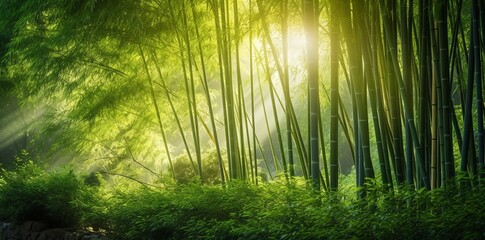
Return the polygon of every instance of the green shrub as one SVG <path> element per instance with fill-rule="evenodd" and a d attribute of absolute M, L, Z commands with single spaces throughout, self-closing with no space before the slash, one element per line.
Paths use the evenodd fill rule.
<path fill-rule="evenodd" d="M 96 227 L 108 230 L 115 239 L 390 239 L 480 239 L 485 237 L 485 195 L 483 190 L 478 188 L 465 190 L 455 189 L 429 191 L 423 190 L 414 191 L 405 188 L 389 193 L 375 182 L 366 186 L 369 192 L 365 200 L 357 200 L 354 191 L 327 194 L 313 192 L 305 181 L 296 178 L 289 184 L 282 180 L 257 186 L 243 182 L 232 181 L 223 187 L 219 185 L 204 185 L 193 183 L 166 185 L 163 189 L 116 186 L 110 189 L 92 174 L 84 179 L 69 171 L 47 172 L 31 162 L 26 162 L 13 171 L 2 170 L 0 181 L 0 221 L 17 221 L 34 220 L 43 221 L 59 226 Z"/>
<path fill-rule="evenodd" d="M 200 177 L 198 174 L 198 170 L 194 170 L 197 164 L 195 161 L 193 166 L 188 157 L 185 153 L 175 158 L 173 162 L 173 167 L 175 176 L 174 180 L 178 183 L 183 184 L 195 183 L 200 182 Z M 202 170 L 203 168 L 202 182 L 205 184 L 221 184 L 221 179 L 219 163 L 217 157 L 217 153 L 215 149 L 209 149 L 202 154 Z M 224 151 L 222 151 L 222 158 L 224 159 L 226 156 Z"/>
<path fill-rule="evenodd" d="M 196 184 L 189 184 L 185 185 L 175 185 L 176 188 L 170 188 L 159 191 L 140 190 L 119 194 L 110 202 L 110 215 L 111 230 L 119 235 L 115 238 L 132 239 L 138 239 L 140 235 L 147 239 L 184 239 L 193 236 L 201 236 L 205 234 L 202 229 L 204 222 L 212 222 L 217 223 L 232 220 L 248 202 L 247 197 L 256 196 L 249 185 L 240 186 L 238 191 L 234 187 L 229 191 L 217 186 L 203 186 Z M 214 229 L 206 229 L 210 231 Z M 245 191 L 244 194 L 240 191 Z"/>
<path fill-rule="evenodd" d="M 29 161 L 21 164 L 14 171 L 1 170 L 0 195 L 0 220 L 4 221 L 19 222 L 30 220 L 46 222 L 52 226 L 65 227 L 71 227 L 85 225 L 91 225 L 93 220 L 99 218 L 102 211 L 94 213 L 97 208 L 99 209 L 101 202 L 96 188 L 86 186 L 82 180 L 71 171 L 66 170 L 48 173 L 43 168 Z"/>
<path fill-rule="evenodd" d="M 294 184 L 287 184 L 283 182 L 275 182 L 258 186 L 233 181 L 224 188 L 217 186 L 203 186 L 198 184 L 176 185 L 157 191 L 124 189 L 127 193 L 116 195 L 116 201 L 110 201 L 109 221 L 116 239 L 195 239 L 450 239 L 479 239 L 484 237 L 485 221 L 485 195 L 482 190 L 476 189 L 457 196 L 441 191 L 413 191 L 402 189 L 393 193 L 384 192 L 372 194 L 365 200 L 359 200 L 344 193 L 318 194 L 309 190 L 305 184 L 296 180 Z M 377 187 L 375 191 L 384 191 Z"/>

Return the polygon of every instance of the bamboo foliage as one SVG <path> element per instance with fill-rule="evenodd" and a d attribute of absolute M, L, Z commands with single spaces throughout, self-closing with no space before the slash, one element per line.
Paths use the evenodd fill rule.
<path fill-rule="evenodd" d="M 165 132 L 160 113 L 160 109 L 156 97 L 153 84 L 153 81 L 148 70 L 147 63 L 143 51 L 140 46 L 140 54 L 142 57 L 144 64 L 147 76 L 148 82 L 149 80 L 150 90 L 151 96 L 156 113 L 157 119 L 163 139 L 165 149 L 171 172 L 172 172 L 172 175 L 175 179 L 175 173 L 173 165 L 172 159 L 169 148 L 167 142 L 168 142 L 166 136 Z"/>
<path fill-rule="evenodd" d="M 208 1 L 186 0 L 127 1 L 119 3 L 89 0 L 76 3 L 53 1 L 45 4 L 41 10 L 35 8 L 35 1 L 26 1 L 18 18 L 3 18 L 0 27 L 15 26 L 15 33 L 10 32 L 5 75 L 19 81 L 19 87 L 40 98 L 44 94 L 52 99 L 49 104 L 64 104 L 52 108 L 55 116 L 69 116 L 72 125 L 62 125 L 72 132 L 81 131 L 73 126 L 87 126 L 81 129 L 90 142 L 106 142 L 123 150 L 103 154 L 119 159 L 142 155 L 146 157 L 151 149 L 161 148 L 164 154 L 156 157 L 168 165 L 162 167 L 175 177 L 177 158 L 187 158 L 193 173 L 203 182 L 209 172 L 204 154 L 213 147 L 221 184 L 238 179 L 259 183 L 263 174 L 276 177 L 282 174 L 288 182 L 300 175 L 311 181 L 314 189 L 338 191 L 343 162 L 353 160 L 360 197 L 367 193 L 366 187 L 379 181 L 389 191 L 405 186 L 432 189 L 444 186 L 455 177 L 458 163 L 460 172 L 474 180 L 484 169 L 482 54 L 482 39 L 484 30 L 483 1 L 387 0 L 317 1 L 212 0 Z M 137 135 L 110 125 L 101 133 L 93 133 L 98 119 L 106 120 L 108 114 L 138 122 Z M 86 142 L 76 143 L 83 151 L 92 153 Z M 146 144 L 140 139 L 152 139 L 160 144 Z M 303 60 L 293 54 L 304 48 Z M 320 101 L 320 94 L 327 95 L 329 101 Z M 119 10 L 105 14 L 106 8 Z M 118 162 L 111 162 L 105 166 L 116 166 Z M 132 149 L 133 141 L 140 147 Z M 93 27 L 93 33 L 83 26 Z M 147 105 L 142 111 L 137 105 Z M 303 34 L 303 39 L 292 40 Z"/>

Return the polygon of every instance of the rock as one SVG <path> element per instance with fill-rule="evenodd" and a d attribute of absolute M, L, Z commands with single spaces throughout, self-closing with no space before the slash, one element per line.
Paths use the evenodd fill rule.
<path fill-rule="evenodd" d="M 23 236 L 23 239 L 26 240 L 35 240 L 39 239 L 40 233 L 41 232 L 28 232 L 24 234 L 27 234 Z"/>
<path fill-rule="evenodd" d="M 83 240 L 103 240 L 107 238 L 103 238 L 105 237 L 98 234 L 92 233 L 90 233 L 85 235 L 80 239 Z"/>
<path fill-rule="evenodd" d="M 38 240 L 60 240 L 64 239 L 64 237 L 67 231 L 63 229 L 49 229 L 42 232 L 41 233 L 38 238 Z"/>
<path fill-rule="evenodd" d="M 4 237 L 6 233 L 7 229 L 7 223 L 1 222 L 0 223 L 0 235 L 1 239 L 5 239 L 5 237 Z"/>
<path fill-rule="evenodd" d="M 28 221 L 24 223 L 24 229 L 25 231 L 40 232 L 45 230 L 48 229 L 49 226 L 46 224 L 41 222 L 33 221 Z"/>
<path fill-rule="evenodd" d="M 79 234 L 75 233 L 67 232 L 64 234 L 64 238 L 62 239 L 67 240 L 79 240 L 79 236 L 80 238 Z"/>
<path fill-rule="evenodd" d="M 22 239 L 23 235 L 22 236 L 23 231 L 23 227 L 22 225 L 8 224 L 3 226 L 7 227 L 5 228 L 4 237 L 6 239 L 13 240 Z"/>

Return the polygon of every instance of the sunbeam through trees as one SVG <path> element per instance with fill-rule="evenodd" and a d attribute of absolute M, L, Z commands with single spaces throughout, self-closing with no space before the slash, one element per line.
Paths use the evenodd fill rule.
<path fill-rule="evenodd" d="M 227 189 L 231 182 L 244 182 L 252 187 L 280 181 L 289 186 L 303 180 L 310 194 L 335 196 L 350 187 L 358 200 L 373 199 L 377 187 L 385 194 L 456 189 L 456 194 L 465 189 L 483 188 L 485 154 L 482 67 L 485 30 L 485 2 L 481 0 L 217 0 L 77 0 L 73 1 L 3 0 L 0 5 L 0 161 L 5 169 L 13 169 L 22 158 L 41 159 L 52 169 L 68 165 L 80 173 L 98 173 L 115 183 L 136 182 L 147 187 L 194 183 Z"/>

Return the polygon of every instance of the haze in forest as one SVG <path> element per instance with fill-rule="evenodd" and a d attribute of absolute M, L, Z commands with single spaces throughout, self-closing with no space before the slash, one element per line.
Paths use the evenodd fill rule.
<path fill-rule="evenodd" d="M 357 187 L 364 187 L 367 181 L 378 181 L 389 190 L 404 184 L 429 189 L 440 188 L 456 176 L 466 176 L 473 185 L 480 176 L 484 162 L 482 68 L 484 26 L 481 1 L 287 1 L 265 0 L 224 1 L 214 0 L 98 1 L 92 0 L 43 2 L 24 0 L 0 2 L 1 103 L 0 108 L 0 160 L 7 168 L 15 157 L 40 159 L 55 167 L 71 165 L 80 172 L 105 172 L 122 181 L 126 176 L 148 183 L 163 182 L 166 177 L 184 182 L 195 178 L 206 184 L 221 184 L 238 179 L 257 184 L 261 181 L 298 176 L 311 181 L 315 189 L 338 190 L 341 174 L 354 176 Z"/>

